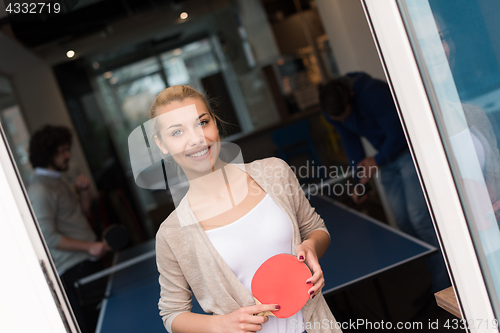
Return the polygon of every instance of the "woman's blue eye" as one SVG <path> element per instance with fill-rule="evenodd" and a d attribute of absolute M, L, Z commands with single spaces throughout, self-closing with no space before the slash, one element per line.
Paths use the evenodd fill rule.
<path fill-rule="evenodd" d="M 176 130 L 171 133 L 171 136 L 175 137 L 180 135 L 184 132 L 183 131 L 179 129 L 180 130 Z M 200 126 L 204 126 L 209 123 L 209 120 L 202 120 L 197 124 Z"/>

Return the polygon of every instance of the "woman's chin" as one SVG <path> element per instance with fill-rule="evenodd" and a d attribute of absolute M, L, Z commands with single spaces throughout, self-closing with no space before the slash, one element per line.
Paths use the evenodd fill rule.
<path fill-rule="evenodd" d="M 214 165 L 209 158 L 204 160 L 196 163 L 190 163 L 190 164 L 188 168 L 190 173 L 195 177 L 199 177 L 209 173 L 213 171 L 213 167 Z"/>

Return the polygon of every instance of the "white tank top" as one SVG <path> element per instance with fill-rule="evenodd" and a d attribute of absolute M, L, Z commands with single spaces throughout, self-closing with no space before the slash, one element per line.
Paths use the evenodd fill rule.
<path fill-rule="evenodd" d="M 206 231 L 207 235 L 216 249 L 242 284 L 251 292 L 251 283 L 253 276 L 262 263 L 272 256 L 282 253 L 292 254 L 292 239 L 293 235 L 290 219 L 267 193 L 262 200 L 243 217 L 227 225 Z M 269 316 L 269 321 L 263 325 L 260 332 L 275 333 L 302 333 L 304 329 L 302 310 L 291 317 L 283 319 Z"/>

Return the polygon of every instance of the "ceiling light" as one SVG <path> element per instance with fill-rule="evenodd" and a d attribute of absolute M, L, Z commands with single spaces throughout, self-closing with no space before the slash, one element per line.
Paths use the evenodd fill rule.
<path fill-rule="evenodd" d="M 188 15 L 188 14 L 187 12 L 183 12 L 180 14 L 180 18 L 184 20 L 187 19 Z"/>
<path fill-rule="evenodd" d="M 107 79 L 111 78 L 113 75 L 111 71 L 107 71 L 109 72 L 105 72 L 103 75 L 104 78 Z"/>
<path fill-rule="evenodd" d="M 74 57 L 75 53 L 73 50 L 68 50 L 70 51 L 67 51 L 66 55 L 69 59 L 70 58 Z"/>

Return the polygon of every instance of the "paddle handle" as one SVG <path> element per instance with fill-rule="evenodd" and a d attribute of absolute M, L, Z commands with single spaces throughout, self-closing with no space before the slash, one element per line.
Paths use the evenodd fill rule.
<path fill-rule="evenodd" d="M 276 317 L 274 313 L 271 311 L 263 311 L 265 312 L 261 312 L 254 315 L 261 316 L 270 316 L 268 315 Z M 254 297 L 254 299 L 256 303 L 256 305 L 258 305 L 262 304 L 261 302 Z"/>

